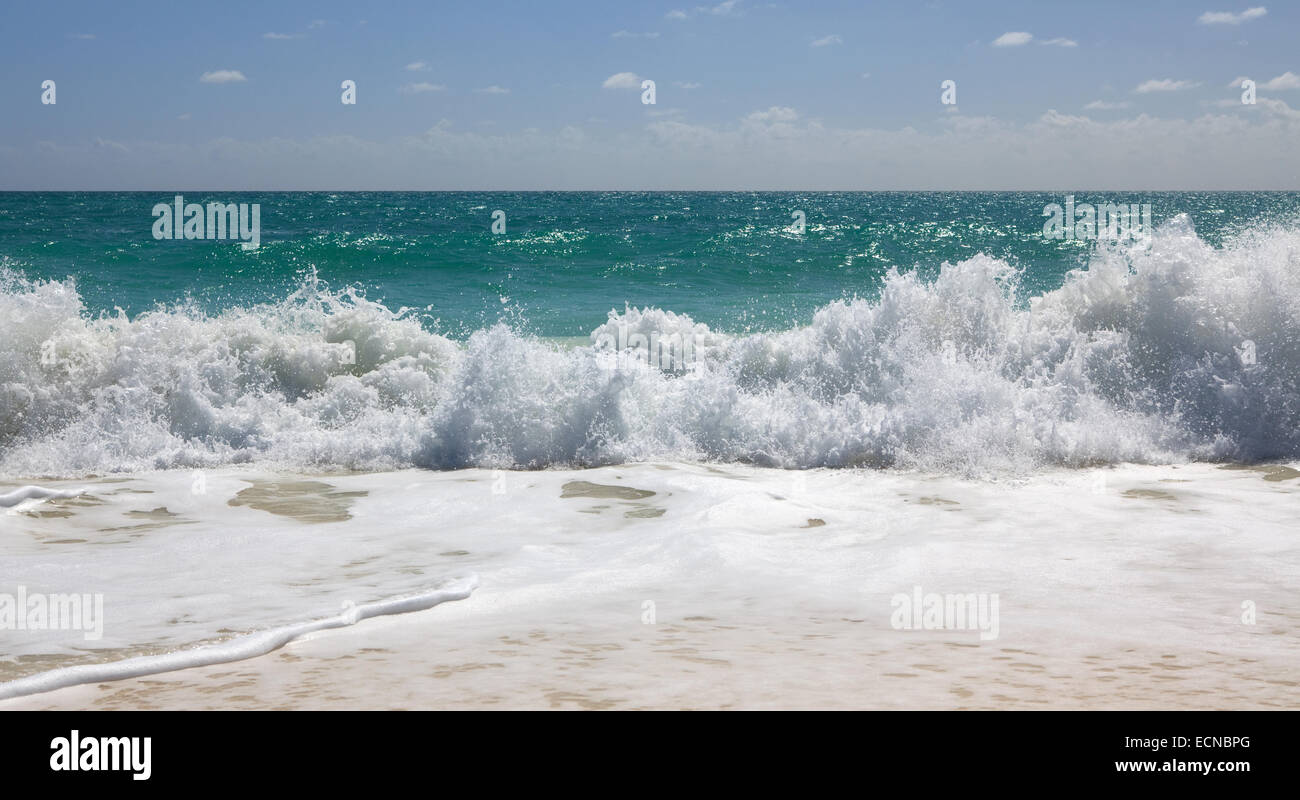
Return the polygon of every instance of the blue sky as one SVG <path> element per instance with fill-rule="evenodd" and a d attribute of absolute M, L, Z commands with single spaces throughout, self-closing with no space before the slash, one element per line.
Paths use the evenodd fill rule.
<path fill-rule="evenodd" d="M 737 188 L 846 189 L 949 188 L 1300 189 L 1300 8 L 1295 4 L 1152 2 L 730 2 L 696 7 L 678 2 L 320 3 L 68 3 L 56 1 L 8 7 L 0 34 L 0 189 L 422 189 Z M 1258 82 L 1258 103 L 1244 107 L 1237 78 Z M 956 106 L 939 103 L 943 80 L 957 82 Z M 357 82 L 357 105 L 339 102 L 344 79 Z M 656 105 L 641 104 L 642 78 L 656 81 Z M 57 104 L 40 103 L 43 80 L 57 81 Z"/>

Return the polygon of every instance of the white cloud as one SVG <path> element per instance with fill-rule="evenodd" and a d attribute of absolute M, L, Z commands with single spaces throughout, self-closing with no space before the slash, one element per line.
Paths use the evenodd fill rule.
<path fill-rule="evenodd" d="M 204 73 L 200 78 L 200 82 L 217 84 L 235 82 L 243 82 L 247 80 L 243 73 L 237 70 L 217 70 Z"/>
<path fill-rule="evenodd" d="M 1257 98 L 1257 104 L 1261 106 L 1267 111 L 1281 117 L 1292 120 L 1300 120 L 1300 110 L 1293 109 L 1283 101 L 1275 99 L 1263 98 Z"/>
<path fill-rule="evenodd" d="M 404 68 L 405 71 L 416 72 L 422 72 L 429 71 L 429 66 L 426 62 L 420 61 L 407 64 Z"/>
<path fill-rule="evenodd" d="M 633 72 L 621 72 L 610 76 L 602 83 L 602 88 L 609 89 L 640 89 L 642 79 Z"/>
<path fill-rule="evenodd" d="M 672 10 L 664 17 L 672 20 L 687 20 L 693 15 L 729 16 L 737 11 L 741 0 L 723 0 L 725 1 L 713 6 L 697 6 L 690 12 L 682 10 Z"/>
<path fill-rule="evenodd" d="M 657 32 L 636 33 L 625 30 L 620 30 L 612 34 L 611 33 L 611 38 L 633 38 L 656 39 L 661 35 Z"/>
<path fill-rule="evenodd" d="M 1051 39 L 1039 42 L 1043 45 L 1057 46 L 1071 48 L 1079 46 L 1077 42 L 1068 38 L 1062 37 L 1057 37 Z"/>
<path fill-rule="evenodd" d="M 694 82 L 675 82 L 674 85 L 685 90 L 691 90 L 701 88 L 702 84 Z"/>
<path fill-rule="evenodd" d="M 834 44 L 842 44 L 843 42 L 842 38 L 837 34 L 832 34 L 811 42 L 811 47 L 822 47 Z"/>
<path fill-rule="evenodd" d="M 798 119 L 798 113 L 791 107 L 773 106 L 765 111 L 755 111 L 746 116 L 745 120 L 751 122 L 769 123 L 784 122 L 792 122 Z"/>
<path fill-rule="evenodd" d="M 122 143 L 97 137 L 94 141 L 95 148 L 102 150 L 106 150 L 121 154 L 129 153 L 130 149 L 124 145 Z"/>
<path fill-rule="evenodd" d="M 1197 82 L 1181 80 L 1164 79 L 1160 80 L 1153 79 L 1144 82 L 1135 88 L 1135 92 L 1142 94 L 1156 92 L 1179 91 L 1194 88 L 1201 85 Z"/>
<path fill-rule="evenodd" d="M 446 85 L 427 83 L 429 82 L 419 82 L 405 85 L 398 90 L 406 94 L 412 94 L 445 91 Z"/>
<path fill-rule="evenodd" d="M 1087 110 L 1116 110 L 1129 108 L 1132 104 L 1128 102 L 1114 102 L 1099 100 L 1094 100 L 1083 107 Z"/>
<path fill-rule="evenodd" d="M 296 33 L 290 34 L 269 32 L 262 34 L 262 38 L 270 40 L 288 40 L 305 38 L 305 34 Z"/>
<path fill-rule="evenodd" d="M 734 185 L 769 188 L 943 188 L 1049 188 L 1062 182 L 1148 189 L 1270 187 L 1287 188 L 1292 174 L 1272 175 L 1270 159 L 1300 166 L 1300 153 L 1286 145 L 1286 137 L 1300 131 L 1300 123 L 1280 105 L 1254 123 L 1240 115 L 1209 114 L 1193 120 L 1161 119 L 1147 116 L 1103 122 L 1050 110 L 1028 125 L 988 118 L 948 117 L 941 134 L 908 128 L 894 130 L 825 128 L 813 122 L 790 121 L 779 125 L 746 125 L 747 117 L 738 129 L 665 120 L 650 125 L 664 158 L 682 166 L 680 173 L 660 172 L 654 177 L 659 184 L 684 187 L 683 175 L 691 186 Z M 1268 149 L 1269 155 L 1249 158 L 1249 164 L 1211 165 L 1190 180 L 1185 168 L 1186 159 L 1204 159 L 1206 153 L 1228 154 L 1245 141 Z M 1153 146 L 1123 152 L 1090 152 L 1088 142 L 1134 137 Z M 760 169 L 757 179 L 743 167 L 758 158 L 782 168 Z M 1054 152 L 1063 145 L 1080 156 L 1064 164 Z"/>
<path fill-rule="evenodd" d="M 1300 89 L 1300 77 L 1289 71 L 1264 83 L 1259 84 L 1259 88 L 1270 90 L 1283 90 Z"/>
<path fill-rule="evenodd" d="M 1295 120 L 1300 120 L 1300 110 L 1293 109 L 1283 101 L 1276 99 L 1260 97 L 1254 104 L 1246 104 L 1237 99 L 1222 99 L 1212 102 L 1206 102 L 1202 104 L 1209 107 L 1228 109 L 1250 113 L 1261 113 L 1284 119 Z"/>
<path fill-rule="evenodd" d="M 871 73 L 862 73 L 861 77 L 863 78 L 861 79 L 868 79 L 871 77 Z"/>
<path fill-rule="evenodd" d="M 191 114 L 187 112 L 178 115 L 176 119 L 182 121 L 187 121 L 191 119 Z"/>
<path fill-rule="evenodd" d="M 69 38 L 80 40 L 92 40 L 96 39 L 96 34 L 80 33 L 78 34 L 70 34 Z"/>
<path fill-rule="evenodd" d="M 729 123 L 690 124 L 681 119 L 647 119 L 632 131 L 599 126 L 487 131 L 440 124 L 419 135 L 367 139 L 339 134 L 306 138 L 216 139 L 186 143 L 122 140 L 129 152 L 106 150 L 89 141 L 73 146 L 48 142 L 0 149 L 0 189 L 128 189 L 142 184 L 199 185 L 218 191 L 241 189 L 311 190 L 356 187 L 417 190 L 468 189 L 505 185 L 542 189 L 764 189 L 889 190 L 1056 189 L 1063 185 L 1105 186 L 1113 190 L 1213 189 L 1293 189 L 1300 166 L 1300 112 L 1277 100 L 1199 115 L 1192 119 L 1158 118 L 1144 114 L 1104 121 L 1052 111 L 1026 123 L 951 114 L 937 131 L 914 127 L 834 127 L 803 119 L 779 122 L 734 119 Z M 1097 147 L 1098 142 L 1137 142 L 1133 147 Z M 337 165 L 322 173 L 320 163 Z"/>
<path fill-rule="evenodd" d="M 322 27 L 326 25 L 326 20 L 317 19 L 312 21 L 307 25 L 308 29 L 317 29 Z"/>
<path fill-rule="evenodd" d="M 996 47 L 1004 47 L 1021 46 L 1029 43 L 1033 38 L 1031 33 L 1025 32 L 1008 32 L 1003 34 L 993 41 L 992 45 Z"/>
<path fill-rule="evenodd" d="M 474 90 L 479 93 L 499 95 L 509 94 L 510 90 L 497 85 L 493 85 L 486 87 Z"/>
<path fill-rule="evenodd" d="M 1198 22 L 1203 25 L 1222 24 L 1237 25 L 1250 20 L 1259 18 L 1267 14 L 1267 7 L 1252 7 L 1241 13 L 1225 12 L 1205 12 L 1198 18 Z"/>
<path fill-rule="evenodd" d="M 1083 126 L 1092 122 L 1089 117 L 1083 116 L 1062 114 L 1054 109 L 1050 109 L 1038 119 L 1039 124 L 1062 128 L 1069 128 Z M 985 118 L 985 122 L 991 122 L 990 118 Z"/>

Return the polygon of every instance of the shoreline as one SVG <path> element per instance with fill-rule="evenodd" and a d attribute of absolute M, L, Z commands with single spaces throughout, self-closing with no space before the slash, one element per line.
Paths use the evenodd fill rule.
<path fill-rule="evenodd" d="M 1230 653 L 1212 650 L 1175 652 L 1137 642 L 1097 646 L 1060 637 L 980 643 L 964 637 L 867 629 L 862 620 L 822 618 L 739 626 L 700 616 L 655 625 L 584 628 L 559 624 L 476 630 L 473 599 L 414 615 L 303 638 L 275 652 L 233 664 L 217 664 L 146 677 L 72 687 L 0 702 L 0 710 L 521 709 L 1114 709 L 1293 709 L 1300 675 L 1294 659 L 1273 657 L 1249 647 Z"/>
<path fill-rule="evenodd" d="M 936 475 L 820 470 L 801 472 L 688 463 L 654 463 L 576 470 L 493 473 L 483 470 L 294 477 L 230 470 L 213 473 L 205 498 L 187 497 L 188 476 L 163 473 L 132 477 L 100 506 L 76 507 L 84 498 L 46 500 L 41 507 L 76 509 L 73 517 L 28 520 L 30 525 L 101 524 L 143 496 L 148 506 L 166 502 L 183 525 L 151 529 L 137 545 L 165 565 L 170 551 L 203 537 L 230 561 L 203 579 L 244 571 L 284 610 L 332 607 L 324 598 L 393 591 L 402 574 L 426 582 L 455 568 L 479 574 L 481 587 L 466 599 L 305 636 L 263 656 L 0 701 L 3 708 L 1292 708 L 1300 682 L 1299 606 L 1285 580 L 1300 564 L 1300 546 L 1290 534 L 1300 474 L 1285 464 L 1243 469 L 1204 465 L 1067 470 L 1000 485 Z M 898 599 L 915 590 L 999 600 L 1000 622 L 989 641 L 969 624 L 932 630 L 900 629 L 894 616 Z M 148 621 L 146 604 L 109 631 L 146 642 L 182 629 Z M 319 558 L 325 541 L 337 559 L 306 571 L 308 589 L 287 569 L 310 555 Z M 238 606 L 220 605 L 208 626 L 240 620 Z M 167 606 L 169 593 L 159 584 L 143 599 Z M 291 560 L 266 568 L 269 552 Z M 232 595 L 252 612 L 263 606 Z"/>

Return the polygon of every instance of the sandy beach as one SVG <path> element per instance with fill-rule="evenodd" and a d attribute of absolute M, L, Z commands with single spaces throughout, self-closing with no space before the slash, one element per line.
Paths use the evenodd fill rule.
<path fill-rule="evenodd" d="M 0 700 L 3 709 L 424 708 L 1284 708 L 1294 706 L 1300 686 L 1300 610 L 1287 579 L 1300 565 L 1293 517 L 1300 476 L 1292 467 L 1136 466 L 1046 472 L 1020 480 L 980 481 L 915 473 L 844 470 L 791 471 L 685 463 L 656 463 L 586 470 L 429 472 L 287 476 L 232 469 L 209 472 L 203 494 L 194 494 L 190 475 L 162 471 L 94 484 L 80 498 L 44 500 L 9 517 L 33 543 L 30 561 L 13 555 L 5 566 L 35 577 L 41 531 L 59 530 L 68 554 L 102 555 L 93 567 L 106 597 L 104 639 L 95 646 L 34 644 L 6 668 L 7 679 L 68 665 L 175 650 L 331 613 L 338 607 L 474 574 L 481 583 L 468 598 L 307 635 L 261 657 Z M 899 628 L 898 599 L 916 593 L 996 598 L 996 627 L 979 629 L 949 617 L 939 629 Z M 104 537 L 112 519 L 166 507 L 169 524 L 135 531 L 127 543 L 107 549 L 69 532 L 78 527 Z M 144 555 L 155 575 L 146 604 L 131 601 Z M 185 575 L 197 544 L 204 553 L 227 559 Z M 74 579 L 80 558 L 62 564 Z"/>

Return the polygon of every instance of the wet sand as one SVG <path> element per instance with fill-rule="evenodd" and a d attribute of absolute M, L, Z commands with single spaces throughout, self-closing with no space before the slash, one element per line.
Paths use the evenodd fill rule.
<path fill-rule="evenodd" d="M 306 636 L 262 657 L 3 700 L 0 709 L 533 708 L 1278 709 L 1300 705 L 1300 603 L 1293 594 L 1300 553 L 1293 525 L 1300 489 L 1293 467 L 1226 468 L 1209 465 L 1082 470 L 1003 485 L 919 475 L 820 471 L 808 473 L 684 464 L 647 464 L 594 470 L 507 474 L 505 493 L 491 494 L 502 477 L 486 471 L 339 476 L 326 479 L 257 478 L 217 476 L 211 508 L 228 508 L 225 495 L 257 502 L 236 508 L 242 519 L 270 518 L 281 538 L 299 530 L 299 551 L 326 540 L 350 559 L 331 581 L 348 583 L 368 550 L 403 556 L 397 562 L 433 573 L 456 564 L 475 571 L 483 585 L 467 599 Z M 996 639 L 972 629 L 906 630 L 893 625 L 893 600 L 912 589 L 998 594 L 1000 618 Z M 143 497 L 140 524 L 170 523 L 183 501 L 158 502 L 166 483 Z M 206 523 L 166 528 L 180 538 Z"/>
<path fill-rule="evenodd" d="M 1014 639 L 983 643 L 943 634 L 873 630 L 861 619 L 809 619 L 770 624 L 692 617 L 650 625 L 631 618 L 624 627 L 598 628 L 560 622 L 482 631 L 470 599 L 399 620 L 384 620 L 295 642 L 273 654 L 246 661 L 90 686 L 82 686 L 0 703 L 3 709 L 784 709 L 1294 709 L 1300 696 L 1300 668 L 1294 660 L 1251 657 L 1249 647 L 1230 653 L 1214 651 L 1170 652 L 1153 647 L 1099 648 L 1063 636 L 1022 649 Z"/>

